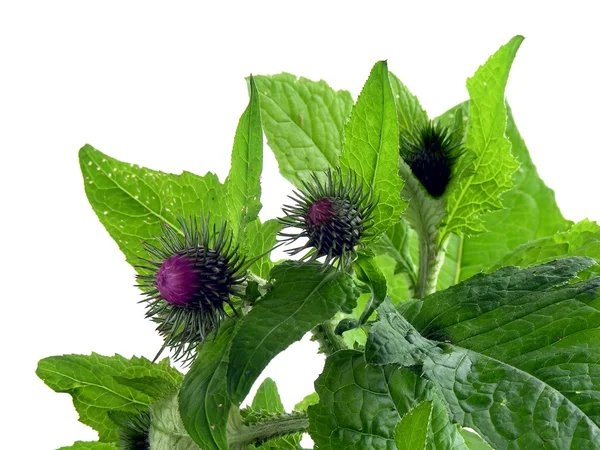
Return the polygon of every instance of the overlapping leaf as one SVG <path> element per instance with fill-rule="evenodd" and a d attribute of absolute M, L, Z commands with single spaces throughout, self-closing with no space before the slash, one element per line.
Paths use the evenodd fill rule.
<path fill-rule="evenodd" d="M 238 404 L 242 402 L 256 379 L 271 359 L 317 325 L 329 319 L 340 310 L 350 311 L 354 305 L 358 295 L 351 277 L 342 271 L 326 270 L 318 263 L 305 264 L 294 262 L 287 262 L 274 267 L 270 275 L 274 280 L 272 289 L 257 303 L 244 319 L 231 347 L 229 369 L 227 375 L 228 390 L 233 401 Z"/>
<path fill-rule="evenodd" d="M 502 208 L 501 194 L 512 187 L 512 174 L 519 166 L 510 151 L 510 143 L 505 136 L 506 122 L 506 109 L 504 93 L 511 65 L 523 38 L 518 35 L 495 53 L 467 82 L 467 88 L 470 96 L 469 121 L 465 146 L 476 156 L 470 169 L 472 174 L 461 179 L 449 194 L 447 209 L 448 213 L 440 240 L 443 242 L 451 233 L 462 233 L 473 234 L 484 230 L 479 217 L 483 213 Z"/>
<path fill-rule="evenodd" d="M 273 151 L 278 162 L 280 173 L 297 187 L 302 187 L 302 181 L 309 181 L 312 172 L 319 172 L 338 165 L 338 159 L 342 149 L 342 132 L 344 124 L 350 114 L 353 102 L 350 93 L 342 90 L 336 92 L 323 81 L 313 81 L 286 73 L 271 76 L 256 76 L 255 81 L 259 92 L 263 125 L 268 144 Z"/>
<path fill-rule="evenodd" d="M 124 253 L 128 262 L 135 266 L 140 264 L 139 257 L 146 257 L 147 253 L 142 246 L 142 241 L 153 242 L 155 236 L 161 235 L 161 224 L 166 223 L 181 232 L 177 222 L 178 216 L 189 217 L 210 214 L 213 220 L 226 219 L 227 210 L 223 200 L 226 196 L 225 188 L 214 174 L 208 173 L 202 177 L 186 172 L 176 175 L 155 171 L 119 161 L 104 154 L 87 144 L 80 150 L 79 159 L 88 199 L 97 216 Z"/>
<path fill-rule="evenodd" d="M 108 411 L 117 410 L 128 412 L 135 412 L 141 409 L 146 409 L 160 394 L 152 396 L 147 392 L 136 389 L 132 383 L 122 383 L 118 381 L 124 379 L 132 380 L 149 377 L 163 379 L 168 386 L 181 384 L 182 374 L 169 366 L 168 360 L 164 359 L 156 365 L 144 358 L 127 359 L 119 355 L 108 357 L 93 353 L 89 356 L 81 355 L 67 355 L 44 358 L 38 363 L 37 375 L 53 390 L 70 394 L 73 398 L 73 402 L 82 423 L 89 425 L 98 432 L 100 441 L 113 442 L 117 440 L 117 425 L 108 417 Z"/>
<path fill-rule="evenodd" d="M 350 118 L 344 129 L 344 150 L 339 162 L 343 171 L 355 173 L 368 186 L 372 188 L 378 201 L 374 213 L 373 235 L 378 235 L 400 220 L 400 215 L 407 205 L 399 196 L 404 184 L 398 173 L 399 145 L 397 114 L 386 62 L 382 60 L 375 65 L 354 107 Z"/>

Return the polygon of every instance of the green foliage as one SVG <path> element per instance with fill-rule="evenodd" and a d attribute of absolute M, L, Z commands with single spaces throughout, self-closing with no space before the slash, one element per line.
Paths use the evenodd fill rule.
<path fill-rule="evenodd" d="M 319 450 L 384 450 L 595 449 L 600 441 L 600 265 L 600 227 L 589 219 L 573 224 L 562 216 L 551 191 L 539 177 L 504 98 L 508 74 L 522 39 L 519 35 L 497 51 L 466 83 L 470 99 L 435 119 L 465 144 L 444 195 L 432 198 L 399 155 L 399 143 L 430 123 L 416 96 L 381 62 L 376 63 L 355 105 L 348 91 L 337 91 L 325 84 L 287 74 L 249 77 L 250 99 L 236 129 L 229 175 L 223 184 L 214 175 L 168 174 L 117 161 L 87 145 L 79 151 L 80 164 L 90 205 L 131 264 L 137 265 L 146 254 L 141 242 L 154 243 L 164 222 L 176 227 L 177 218 L 210 214 L 211 222 L 227 221 L 250 272 L 233 299 L 237 311 L 195 349 L 195 360 L 185 378 L 165 360 L 155 364 L 143 358 L 67 355 L 41 359 L 36 373 L 53 390 L 70 394 L 81 421 L 98 431 L 100 442 L 78 442 L 64 449 L 114 450 L 128 417 L 145 417 L 151 450 L 299 450 L 302 433 L 308 432 Z M 348 267 L 329 267 L 318 261 L 270 261 L 281 227 L 277 220 L 260 221 L 263 129 L 283 176 L 297 186 L 310 190 L 311 175 L 332 168 L 353 174 L 373 190 L 378 201 L 369 238 Z M 265 378 L 249 407 L 239 406 L 272 358 L 310 331 L 327 359 L 314 391 L 287 414 L 274 381 Z M 311 221 L 331 220 L 324 211 L 316 211 Z M 301 224 L 309 210 L 302 209 L 293 220 Z M 349 210 L 348 221 L 356 219 L 356 211 Z M 149 287 L 159 282 L 148 276 Z"/>
<path fill-rule="evenodd" d="M 79 152 L 79 159 L 88 199 L 97 216 L 125 255 L 128 262 L 133 265 L 140 265 L 140 257 L 148 257 L 142 246 L 142 242 L 156 243 L 155 236 L 161 235 L 161 224 L 166 223 L 180 231 L 177 220 L 179 215 L 196 217 L 200 211 L 210 212 L 212 220 L 226 219 L 227 215 L 223 200 L 226 196 L 225 188 L 214 174 L 208 172 L 203 178 L 186 171 L 179 175 L 174 175 L 148 169 L 132 164 L 121 162 L 106 155 L 86 144 Z"/>
<path fill-rule="evenodd" d="M 400 215 L 407 205 L 400 197 L 403 183 L 398 173 L 398 149 L 399 143 L 396 108 L 386 62 L 382 61 L 375 65 L 352 111 L 351 116 L 344 129 L 344 150 L 339 162 L 343 171 L 356 173 L 366 185 L 372 187 L 378 202 L 374 212 L 375 224 L 373 234 L 378 235 L 400 220 Z"/>
<path fill-rule="evenodd" d="M 80 421 L 94 428 L 98 433 L 101 442 L 116 442 L 118 426 L 109 418 L 108 411 L 117 411 L 133 412 L 147 408 L 159 397 L 164 394 L 155 389 L 159 385 L 170 387 L 180 385 L 183 376 L 176 370 L 170 367 L 167 358 L 155 365 L 143 357 L 127 359 L 119 355 L 108 357 L 93 353 L 89 356 L 81 355 L 67 355 L 45 358 L 39 362 L 36 374 L 55 392 L 67 393 L 72 396 L 74 405 L 79 414 Z M 154 385 L 154 389 L 136 389 L 139 379 L 160 379 L 160 383 Z"/>
<path fill-rule="evenodd" d="M 469 170 L 471 174 L 461 179 L 450 193 L 448 200 L 448 212 L 441 238 L 442 243 L 450 233 L 464 232 L 469 234 L 485 231 L 478 216 L 488 211 L 502 209 L 501 194 L 512 187 L 512 174 L 519 166 L 510 151 L 510 143 L 505 136 L 506 122 L 506 109 L 504 92 L 511 65 L 523 38 L 517 36 L 495 53 L 467 82 L 467 88 L 470 96 L 469 121 L 465 145 L 476 157 Z"/>
<path fill-rule="evenodd" d="M 427 401 L 420 404 L 407 413 L 400 421 L 396 427 L 395 432 L 395 442 L 398 450 L 421 450 L 425 449 L 432 409 L 432 401 Z"/>
<path fill-rule="evenodd" d="M 240 118 L 235 137 L 232 151 L 230 172 L 225 182 L 227 193 L 226 201 L 229 214 L 228 216 L 235 235 L 241 234 L 248 224 L 257 219 L 262 205 L 260 201 L 261 192 L 260 177 L 262 172 L 263 152 L 263 140 L 261 123 L 259 97 L 254 80 L 250 76 L 250 98 L 248 106 Z"/>
<path fill-rule="evenodd" d="M 227 374 L 228 391 L 233 401 L 238 404 L 244 400 L 254 382 L 271 359 L 320 323 L 329 319 L 340 310 L 351 311 L 358 295 L 351 277 L 345 273 L 331 269 L 325 271 L 322 265 L 315 263 L 306 264 L 291 262 L 286 262 L 275 267 L 270 275 L 274 280 L 272 289 L 257 303 L 244 319 L 231 347 L 229 370 Z"/>
<path fill-rule="evenodd" d="M 352 107 L 353 101 L 348 91 L 335 91 L 323 81 L 314 82 L 303 77 L 299 78 L 287 73 L 275 75 L 254 77 L 259 92 L 263 125 L 269 146 L 273 151 L 278 162 L 280 173 L 297 187 L 302 187 L 302 181 L 310 181 L 311 173 L 324 171 L 331 167 L 337 167 L 342 148 L 342 130 Z"/>
<path fill-rule="evenodd" d="M 196 443 L 204 450 L 220 450 L 228 448 L 227 443 L 226 427 L 231 405 L 230 399 L 227 393 L 226 377 L 231 343 L 237 329 L 233 323 L 229 322 L 220 328 L 218 335 L 213 341 L 205 342 L 199 350 L 198 355 L 190 370 L 186 376 L 179 394 L 181 416 L 186 430 Z"/>

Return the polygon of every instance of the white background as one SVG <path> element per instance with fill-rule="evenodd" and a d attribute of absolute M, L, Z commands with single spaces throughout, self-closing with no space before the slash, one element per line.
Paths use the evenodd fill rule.
<path fill-rule="evenodd" d="M 432 117 L 466 98 L 465 81 L 496 49 L 517 33 L 526 36 L 513 68 L 507 92 L 517 122 L 543 178 L 555 189 L 558 202 L 568 219 L 600 219 L 598 196 L 600 73 L 598 66 L 600 34 L 593 2 L 495 2 L 411 2 L 411 6 L 397 2 L 277 1 L 213 2 L 219 6 L 200 6 L 209 2 L 100 1 L 3 1 L 0 5 L 0 172 L 2 254 L 0 277 L 2 367 L 1 382 L 2 447 L 8 449 L 53 449 L 80 439 L 94 440 L 96 433 L 78 422 L 69 396 L 52 393 L 33 373 L 41 357 L 66 353 L 142 355 L 152 358 L 161 343 L 150 323 L 144 320 L 133 272 L 86 202 L 76 151 L 86 142 L 118 159 L 173 173 L 186 169 L 200 174 L 214 170 L 222 181 L 227 174 L 233 136 L 238 118 L 248 102 L 245 75 L 287 72 L 327 81 L 336 89 L 349 89 L 355 98 L 375 61 L 388 58 L 389 66 L 419 98 Z M 311 343 L 303 343 L 277 358 L 267 371 L 279 385 L 285 405 L 290 407 L 308 393 L 323 364 Z M 291 186 L 279 176 L 271 152 L 266 147 L 262 219 L 275 217 Z"/>

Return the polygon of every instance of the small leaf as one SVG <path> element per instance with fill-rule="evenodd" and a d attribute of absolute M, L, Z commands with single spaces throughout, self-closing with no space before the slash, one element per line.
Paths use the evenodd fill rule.
<path fill-rule="evenodd" d="M 440 240 L 443 243 L 451 233 L 460 233 L 473 234 L 483 231 L 479 216 L 485 212 L 502 209 L 501 194 L 513 186 L 512 175 L 519 165 L 510 152 L 510 143 L 505 136 L 506 124 L 506 109 L 504 93 L 511 65 L 523 38 L 517 35 L 507 44 L 499 49 L 467 82 L 467 88 L 470 94 L 469 123 L 465 145 L 476 157 L 469 171 L 473 174 L 461 178 L 449 193 L 447 208 L 448 213 Z"/>
<path fill-rule="evenodd" d="M 374 312 L 384 300 L 387 295 L 387 286 L 385 277 L 374 262 L 372 258 L 368 258 L 363 256 L 359 256 L 354 264 L 357 278 L 368 285 L 371 291 L 371 297 L 361 315 L 357 325 L 360 326 L 366 323 Z"/>
<path fill-rule="evenodd" d="M 422 128 L 428 123 L 428 117 L 426 113 L 423 109 L 418 100 L 398 78 L 393 73 L 389 72 L 389 79 L 396 106 L 400 135 L 405 134 L 410 134 L 414 132 L 415 128 Z"/>
<path fill-rule="evenodd" d="M 319 399 L 319 395 L 315 392 L 308 395 L 305 398 L 295 405 L 294 410 L 295 411 L 301 412 L 302 411 L 306 411 L 309 406 L 313 405 L 318 403 Z"/>
<path fill-rule="evenodd" d="M 275 218 L 262 223 L 258 219 L 252 222 L 245 228 L 243 239 L 243 246 L 244 254 L 250 259 L 261 256 L 250 268 L 253 273 L 262 278 L 268 278 L 270 271 L 273 266 L 270 255 L 270 251 L 276 244 L 277 235 L 281 228 L 281 226 Z"/>
<path fill-rule="evenodd" d="M 298 79 L 293 75 L 286 73 L 271 76 L 254 76 L 259 95 L 264 131 L 270 147 L 273 151 L 278 162 L 281 174 L 298 188 L 302 188 L 302 181 L 310 181 L 312 172 L 320 172 L 338 166 L 338 159 L 342 149 L 342 130 L 351 110 L 353 102 L 349 91 L 335 91 L 323 81 L 315 82 L 302 77 Z"/>
<path fill-rule="evenodd" d="M 162 235 L 161 224 L 166 223 L 182 233 L 177 223 L 178 215 L 188 216 L 210 215 L 213 220 L 226 219 L 227 211 L 223 200 L 226 196 L 225 188 L 214 174 L 208 172 L 203 178 L 186 171 L 179 175 L 173 175 L 140 167 L 136 165 L 121 162 L 106 155 L 86 144 L 79 152 L 79 158 L 84 180 L 86 194 L 91 205 L 100 221 L 125 255 L 128 262 L 134 266 L 140 264 L 140 257 L 148 257 L 142 246 L 142 241 L 155 242 L 154 236 Z"/>
<path fill-rule="evenodd" d="M 249 103 L 239 121 L 234 140 L 230 171 L 225 183 L 227 190 L 227 195 L 225 199 L 229 213 L 229 220 L 235 236 L 240 235 L 248 224 L 257 219 L 262 205 L 260 201 L 261 193 L 260 177 L 262 172 L 263 158 L 263 138 L 260 113 L 259 97 L 253 77 L 251 75 L 249 80 L 250 88 L 250 98 Z"/>
<path fill-rule="evenodd" d="M 135 412 L 139 409 L 145 409 L 155 400 L 145 393 L 117 381 L 124 378 L 131 380 L 139 378 L 154 377 L 163 379 L 168 383 L 178 385 L 182 379 L 182 375 L 176 370 L 170 367 L 166 358 L 156 365 L 144 358 L 135 357 L 127 359 L 119 355 L 108 357 L 93 353 L 89 356 L 81 355 L 70 355 L 56 356 L 43 359 L 39 362 L 36 373 L 53 391 L 68 393 L 73 397 L 73 403 L 79 414 L 80 421 L 98 431 L 100 441 L 112 442 L 117 440 L 117 425 L 108 417 L 108 411 L 117 410 L 128 412 Z"/>
<path fill-rule="evenodd" d="M 231 404 L 227 391 L 226 376 L 231 344 L 237 328 L 231 321 L 226 321 L 220 328 L 217 336 L 214 340 L 204 342 L 198 351 L 198 355 L 185 378 L 179 395 L 180 411 L 182 420 L 186 430 L 195 442 L 204 450 L 228 450 L 226 430 Z"/>
<path fill-rule="evenodd" d="M 492 450 L 492 447 L 482 438 L 477 434 L 473 432 L 466 429 L 461 429 L 460 433 L 464 440 L 469 450 Z"/>
<path fill-rule="evenodd" d="M 57 450 L 118 450 L 118 446 L 114 443 L 94 442 L 89 442 L 77 441 L 71 446 L 66 447 L 62 447 Z"/>
<path fill-rule="evenodd" d="M 285 411 L 275 383 L 271 378 L 266 378 L 258 389 L 253 400 L 251 407 L 254 411 L 258 411 L 262 410 L 268 413 L 275 414 L 283 414 Z"/>
<path fill-rule="evenodd" d="M 432 409 L 432 401 L 426 401 L 418 405 L 402 418 L 396 427 L 395 432 L 395 442 L 398 450 L 424 450 L 426 445 Z"/>
<path fill-rule="evenodd" d="M 185 429 L 180 415 L 177 394 L 163 398 L 151 407 L 152 413 L 152 419 L 149 432 L 150 449 L 154 450 L 200 450 L 188 434 Z"/>
<path fill-rule="evenodd" d="M 404 183 L 398 174 L 399 152 L 398 122 L 394 97 L 389 80 L 387 64 L 384 60 L 375 65 L 354 107 L 350 118 L 344 129 L 344 150 L 339 162 L 344 172 L 354 172 L 367 186 L 372 187 L 378 203 L 374 211 L 374 224 L 372 232 L 374 236 L 381 234 L 392 225 L 400 220 L 400 215 L 406 207 L 406 203 L 399 197 Z"/>
<path fill-rule="evenodd" d="M 271 359 L 317 325 L 331 318 L 340 310 L 350 312 L 358 295 L 351 278 L 348 274 L 332 269 L 324 270 L 324 266 L 318 263 L 305 264 L 297 262 L 286 262 L 274 267 L 271 274 L 274 280 L 272 289 L 257 303 L 244 319 L 236 336 L 231 349 L 229 369 L 227 375 L 228 390 L 233 402 L 238 404 L 242 402 L 256 379 Z"/>
<path fill-rule="evenodd" d="M 159 377 L 153 376 L 147 376 L 135 378 L 132 378 L 117 376 L 113 378 L 120 384 L 124 386 L 128 386 L 141 392 L 156 400 L 171 392 L 175 391 L 178 387 L 173 381 Z"/>

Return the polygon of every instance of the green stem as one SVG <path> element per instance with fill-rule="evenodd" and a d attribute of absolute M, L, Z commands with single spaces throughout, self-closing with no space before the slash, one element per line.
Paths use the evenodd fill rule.
<path fill-rule="evenodd" d="M 423 233 L 419 235 L 419 269 L 417 285 L 415 291 L 415 298 L 422 298 L 435 292 L 437 285 L 437 280 L 444 261 L 445 254 L 448 241 L 447 239 L 438 246 L 438 232 L 430 234 Z"/>
<path fill-rule="evenodd" d="M 282 415 L 276 418 L 237 427 L 228 434 L 228 442 L 231 449 L 245 449 L 248 445 L 255 444 L 259 444 L 267 440 L 292 434 L 305 432 L 308 428 L 309 422 L 306 413 L 294 413 Z"/>
<path fill-rule="evenodd" d="M 347 349 L 347 348 L 342 337 L 335 334 L 334 329 L 330 321 L 326 321 L 312 329 L 313 339 L 319 343 L 319 351 L 327 356 L 329 356 L 337 351 Z"/>

